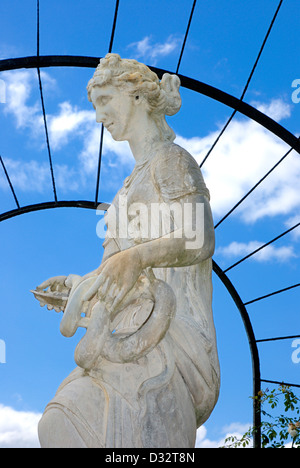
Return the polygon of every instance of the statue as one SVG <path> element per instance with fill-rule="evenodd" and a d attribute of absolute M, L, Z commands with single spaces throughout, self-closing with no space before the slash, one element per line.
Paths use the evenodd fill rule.
<path fill-rule="evenodd" d="M 212 312 L 212 257 L 214 250 L 214 231 L 208 192 L 198 165 L 189 153 L 174 143 L 175 136 L 164 116 L 175 114 L 181 108 L 180 81 L 176 75 L 165 74 L 161 81 L 148 67 L 134 60 L 121 59 L 118 54 L 108 54 L 100 63 L 88 86 L 88 97 L 95 109 L 97 122 L 102 123 L 116 141 L 128 141 L 136 163 L 132 173 L 125 181 L 106 214 L 107 231 L 102 262 L 97 269 L 83 277 L 75 275 L 54 277 L 44 282 L 33 292 L 42 306 L 64 312 L 60 327 L 61 333 L 67 337 L 73 336 L 79 326 L 87 329 L 75 351 L 76 369 L 63 381 L 54 397 L 47 406 L 39 424 L 39 435 L 41 446 L 47 448 L 143 448 L 194 448 L 197 428 L 205 422 L 210 415 L 218 399 L 220 379 L 216 340 Z"/>

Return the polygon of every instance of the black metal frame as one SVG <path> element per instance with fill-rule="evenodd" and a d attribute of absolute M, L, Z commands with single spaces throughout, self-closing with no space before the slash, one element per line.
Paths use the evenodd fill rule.
<path fill-rule="evenodd" d="M 286 143 L 300 154 L 300 142 L 298 138 L 284 127 L 262 112 L 240 99 L 208 84 L 186 76 L 178 74 L 182 87 L 186 88 L 206 96 L 227 106 L 233 109 L 237 112 L 255 121 L 264 127 Z M 96 68 L 99 63 L 100 57 L 72 56 L 62 56 L 52 55 L 50 56 L 42 56 L 38 57 L 34 56 L 10 59 L 0 61 L 0 72 L 25 68 L 30 69 L 53 67 L 68 67 L 91 68 Z M 164 73 L 173 73 L 170 71 L 150 66 L 151 69 L 161 78 Z"/>
<path fill-rule="evenodd" d="M 38 78 L 49 160 L 53 188 L 54 200 L 47 202 L 24 206 L 20 205 L 2 157 L 0 155 L 0 161 L 17 207 L 16 209 L 0 214 L 0 222 L 13 218 L 19 215 L 36 211 L 64 207 L 73 207 L 89 209 L 96 209 L 99 205 L 98 199 L 103 139 L 103 125 L 101 131 L 95 198 L 93 201 L 83 200 L 58 200 L 55 185 L 55 179 L 50 145 L 47 128 L 47 122 L 40 69 L 50 67 L 67 67 L 96 68 L 101 58 L 97 57 L 58 55 L 40 56 L 39 38 L 40 24 L 40 15 L 39 0 L 37 0 L 37 56 L 0 60 L 0 72 L 21 69 L 37 69 Z M 228 127 L 237 112 L 253 120 L 275 135 L 289 146 L 289 150 L 285 154 L 223 218 L 215 226 L 216 230 L 248 196 L 249 196 L 288 155 L 294 150 L 300 154 L 300 140 L 284 127 L 243 100 L 281 7 L 284 0 L 280 0 L 265 37 L 240 98 L 236 97 L 205 83 L 178 73 L 190 28 L 196 5 L 196 0 L 193 0 L 192 7 L 175 74 L 179 76 L 183 87 L 206 96 L 231 108 L 233 112 L 216 140 L 200 165 L 201 168 Z M 257 342 L 281 340 L 293 338 L 300 336 L 268 338 L 263 340 L 256 340 L 251 321 L 246 308 L 249 304 L 300 286 L 300 283 L 276 291 L 244 303 L 233 284 L 227 276 L 227 272 L 265 247 L 298 227 L 299 223 L 276 237 L 223 271 L 213 260 L 213 270 L 230 294 L 241 316 L 247 335 L 251 354 L 253 377 L 253 396 L 257 396 L 261 388 L 261 382 L 279 384 L 283 382 L 261 379 L 259 354 Z M 257 430 L 254 435 L 254 448 L 261 448 L 261 413 L 258 401 L 253 398 L 253 423 Z M 112 31 L 109 44 L 108 52 L 112 51 L 116 27 L 119 5 L 119 0 L 116 0 Z M 161 78 L 163 74 L 169 71 L 149 66 Z M 105 210 L 110 206 L 106 203 L 101 203 L 101 209 Z M 299 384 L 286 384 L 300 388 Z"/>

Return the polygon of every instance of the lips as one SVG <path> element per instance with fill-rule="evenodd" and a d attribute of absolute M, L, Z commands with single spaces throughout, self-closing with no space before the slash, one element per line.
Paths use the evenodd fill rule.
<path fill-rule="evenodd" d="M 111 130 L 109 129 L 113 126 L 113 122 L 112 122 L 108 124 L 104 124 L 104 125 L 107 130 Z"/>

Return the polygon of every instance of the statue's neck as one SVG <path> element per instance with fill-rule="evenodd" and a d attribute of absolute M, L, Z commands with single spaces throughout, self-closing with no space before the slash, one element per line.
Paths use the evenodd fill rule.
<path fill-rule="evenodd" d="M 149 119 L 147 123 L 140 122 L 136 125 L 133 133 L 131 137 L 128 141 L 134 158 L 138 162 L 146 158 L 151 156 L 155 150 L 155 148 L 160 146 L 165 143 L 165 138 L 161 131 L 153 120 Z"/>

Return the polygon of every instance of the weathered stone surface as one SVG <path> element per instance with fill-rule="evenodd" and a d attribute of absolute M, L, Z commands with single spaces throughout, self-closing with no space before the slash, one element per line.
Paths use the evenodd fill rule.
<path fill-rule="evenodd" d="M 179 78 L 166 73 L 161 81 L 144 65 L 132 60 L 123 60 L 116 54 L 108 54 L 101 62 L 88 86 L 88 96 L 95 109 L 97 121 L 105 126 L 116 141 L 128 141 L 136 163 L 133 171 L 117 194 L 106 216 L 107 230 L 102 263 L 97 269 L 83 277 L 75 275 L 51 278 L 40 285 L 34 293 L 41 304 L 64 312 L 60 328 L 62 334 L 67 337 L 74 336 L 78 327 L 87 328 L 86 333 L 75 350 L 75 360 L 78 367 L 64 381 L 47 407 L 39 425 L 41 447 L 166 447 L 194 447 L 197 427 L 207 420 L 217 401 L 219 389 L 219 367 L 212 311 L 211 259 L 214 249 L 214 232 L 208 192 L 197 164 L 189 153 L 174 143 L 175 136 L 165 119 L 165 115 L 173 115 L 180 109 Z"/>

